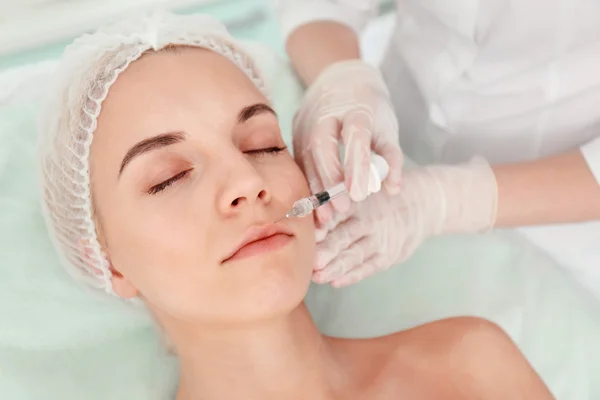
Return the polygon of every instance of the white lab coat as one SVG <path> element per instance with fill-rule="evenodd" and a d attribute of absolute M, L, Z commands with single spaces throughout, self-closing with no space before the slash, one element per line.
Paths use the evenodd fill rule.
<path fill-rule="evenodd" d="M 420 163 L 466 161 L 474 155 L 482 155 L 492 163 L 530 160 L 576 148 L 581 149 L 596 179 L 600 181 L 600 0 L 398 0 L 395 31 L 381 67 L 391 91 L 400 126 L 400 143 L 406 154 Z M 529 240 L 549 253 L 570 271 L 574 277 L 600 299 L 600 221 L 578 224 L 523 228 L 519 229 Z M 299 26 L 315 20 L 332 20 L 348 25 L 359 33 L 376 12 L 378 0 L 283 0 L 276 7 L 283 31 L 286 36 Z"/>

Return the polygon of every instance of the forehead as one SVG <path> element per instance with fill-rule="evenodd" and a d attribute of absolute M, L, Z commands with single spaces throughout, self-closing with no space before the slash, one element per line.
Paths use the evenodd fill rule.
<path fill-rule="evenodd" d="M 131 64 L 118 78 L 109 91 L 100 113 L 98 129 L 103 127 L 119 131 L 128 125 L 135 125 L 136 130 L 167 131 L 177 129 L 183 129 L 185 125 L 202 123 L 216 129 L 221 124 L 227 124 L 235 121 L 238 111 L 248 104 L 267 101 L 245 74 L 235 65 L 223 56 L 208 50 L 189 47 L 146 54 Z"/>

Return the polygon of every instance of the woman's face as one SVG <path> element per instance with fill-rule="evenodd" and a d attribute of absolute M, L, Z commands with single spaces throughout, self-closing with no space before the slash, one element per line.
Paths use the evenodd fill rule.
<path fill-rule="evenodd" d="M 305 179 L 283 142 L 276 117 L 267 105 L 266 100 L 243 73 L 223 56 L 203 49 L 183 48 L 175 50 L 144 55 L 119 76 L 103 104 L 91 149 L 90 165 L 93 197 L 100 240 L 116 273 L 112 281 L 117 294 L 128 297 L 140 294 L 155 312 L 183 320 L 222 323 L 248 321 L 288 311 L 298 305 L 304 296 L 310 281 L 315 251 L 314 226 L 311 218 L 284 220 L 274 225 L 291 208 L 293 201 L 310 194 Z M 276 232 L 280 233 L 244 247 L 232 257 L 241 244 Z"/>

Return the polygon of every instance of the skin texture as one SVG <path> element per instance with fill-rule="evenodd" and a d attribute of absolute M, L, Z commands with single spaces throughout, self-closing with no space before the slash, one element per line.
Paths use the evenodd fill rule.
<path fill-rule="evenodd" d="M 239 322 L 240 317 L 255 320 L 265 313 L 286 312 L 301 300 L 308 286 L 314 252 L 312 223 L 307 219 L 282 221 L 297 235 L 293 243 L 260 263 L 249 259 L 236 262 L 234 268 L 222 268 L 220 264 L 238 243 L 249 226 L 276 220 L 283 216 L 295 199 L 309 194 L 303 176 L 289 153 L 247 154 L 251 151 L 284 146 L 276 117 L 268 114 L 257 115 L 243 124 L 238 123 L 238 110 L 250 105 L 267 101 L 236 66 L 217 54 L 197 49 L 183 49 L 144 56 L 125 70 L 112 87 L 100 114 L 91 152 L 91 165 L 94 201 L 113 267 L 127 278 L 115 281 L 118 289 L 129 297 L 140 292 L 155 312 L 172 314 L 184 320 L 202 320 L 220 323 Z M 184 131 L 189 139 L 136 157 L 118 174 L 124 155 L 136 143 L 162 133 Z M 191 173 L 156 195 L 146 193 L 150 188 L 186 170 Z"/>
<path fill-rule="evenodd" d="M 440 321 L 386 337 L 369 340 L 344 340 L 325 337 L 318 332 L 303 302 L 310 281 L 315 257 L 315 232 L 312 218 L 286 220 L 282 222 L 294 235 L 283 248 L 223 264 L 249 227 L 280 219 L 296 199 L 309 194 L 306 180 L 287 151 L 258 154 L 257 150 L 284 147 L 276 117 L 265 112 L 240 123 L 237 113 L 246 106 L 267 101 L 245 75 L 224 57 L 205 50 L 183 48 L 144 55 L 119 76 L 103 105 L 91 150 L 92 190 L 99 238 L 114 271 L 113 286 L 121 297 L 141 296 L 176 348 L 182 366 L 178 400 L 238 398 L 251 399 L 395 399 L 406 395 L 413 399 L 549 399 L 548 391 L 508 337 L 498 327 L 475 318 L 462 318 Z M 119 174 L 123 159 L 134 144 L 166 132 L 185 132 L 185 139 L 132 158 Z M 157 185 L 186 171 L 190 171 L 162 192 L 150 194 Z"/>

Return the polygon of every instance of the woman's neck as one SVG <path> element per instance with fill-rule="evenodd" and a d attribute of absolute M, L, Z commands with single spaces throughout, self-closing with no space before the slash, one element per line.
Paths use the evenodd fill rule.
<path fill-rule="evenodd" d="M 342 384 L 344 377 L 333 355 L 329 344 L 316 328 L 304 304 L 302 304 L 289 315 L 254 326 L 215 330 L 200 329 L 187 339 L 181 337 L 176 339 L 181 365 L 181 376 L 178 400 L 221 399 L 237 398 L 266 400 L 271 399 L 332 399 L 336 388 Z"/>

